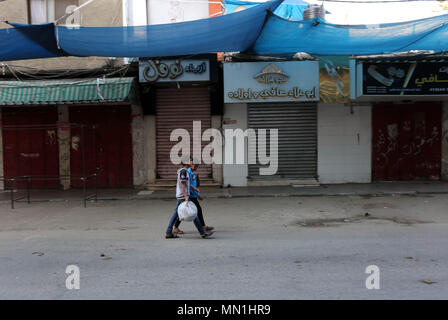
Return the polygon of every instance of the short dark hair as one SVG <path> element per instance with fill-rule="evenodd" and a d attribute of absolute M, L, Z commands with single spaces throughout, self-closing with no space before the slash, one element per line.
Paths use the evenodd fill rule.
<path fill-rule="evenodd" d="M 192 162 L 192 157 L 189 155 L 185 155 L 187 156 L 183 156 L 181 160 L 181 164 L 183 165 L 190 164 L 191 160 Z"/>

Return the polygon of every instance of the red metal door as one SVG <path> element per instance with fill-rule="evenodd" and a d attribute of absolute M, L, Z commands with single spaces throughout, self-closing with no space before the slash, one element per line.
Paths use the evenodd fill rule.
<path fill-rule="evenodd" d="M 8 107 L 3 108 L 2 117 L 4 176 L 10 178 L 21 176 L 31 176 L 31 183 L 30 187 L 35 189 L 56 188 L 60 187 L 59 178 L 59 150 L 56 125 L 57 121 L 57 114 L 56 107 L 48 107 L 44 108 L 34 107 Z M 21 182 L 18 186 L 21 188 L 25 186 L 25 182 Z M 6 183 L 7 188 L 12 185 Z"/>
<path fill-rule="evenodd" d="M 98 187 L 105 188 L 110 188 L 133 187 L 132 140 L 130 121 L 130 107 L 126 105 L 124 106 L 74 106 L 70 108 L 70 121 L 72 125 L 71 134 L 71 172 L 73 177 L 71 183 L 73 187 L 82 187 L 82 181 L 79 179 L 85 174 L 90 175 L 96 172 L 98 173 Z M 90 179 L 88 185 L 93 187 L 93 180 Z"/>
<path fill-rule="evenodd" d="M 193 121 L 201 121 L 201 137 L 197 137 L 201 139 L 203 132 L 211 127 L 210 96 L 208 88 L 184 88 L 180 89 L 158 89 L 156 96 L 156 113 L 157 177 L 163 179 L 177 179 L 176 173 L 180 165 L 173 164 L 170 159 L 171 148 L 178 143 L 170 141 L 171 132 L 176 129 L 184 129 L 188 131 L 190 135 L 190 152 L 193 156 Z M 198 169 L 199 176 L 202 178 L 210 178 L 212 173 L 212 166 L 203 164 Z M 201 142 L 201 150 L 210 142 Z"/>
<path fill-rule="evenodd" d="M 373 179 L 377 181 L 382 180 L 439 180 L 441 167 L 441 122 L 442 109 L 440 103 L 432 102 L 428 102 L 410 105 L 393 105 L 381 104 L 374 106 L 372 120 L 373 134 L 372 157 Z"/>

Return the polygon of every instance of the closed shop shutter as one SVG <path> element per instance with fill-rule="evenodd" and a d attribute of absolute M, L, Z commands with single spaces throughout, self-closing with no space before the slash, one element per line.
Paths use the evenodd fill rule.
<path fill-rule="evenodd" d="M 12 178 L 22 176 L 27 176 L 31 177 L 31 183 L 30 187 L 34 189 L 57 188 L 60 186 L 59 179 L 59 157 L 57 131 L 57 114 L 56 107 L 8 107 L 3 109 L 2 115 L 4 176 L 7 178 Z M 13 187 L 25 187 L 25 183 L 19 183 Z M 7 183 L 6 188 L 12 187 Z"/>
<path fill-rule="evenodd" d="M 201 134 L 207 129 L 211 128 L 210 96 L 208 88 L 191 88 L 173 89 L 158 89 L 156 93 L 156 121 L 157 169 L 157 178 L 162 179 L 177 179 L 177 171 L 180 166 L 172 163 L 170 159 L 170 152 L 172 147 L 178 143 L 170 141 L 171 132 L 176 129 L 187 129 L 190 135 L 190 151 L 193 156 L 193 121 L 201 121 Z M 201 178 L 211 178 L 212 174 L 212 169 L 211 165 L 201 164 L 198 171 Z M 211 142 L 202 142 L 202 148 Z"/>
<path fill-rule="evenodd" d="M 375 105 L 373 109 L 372 127 L 373 131 L 372 144 L 372 161 L 373 181 L 401 181 L 424 180 L 440 180 L 441 175 L 442 127 L 442 107 L 440 102 L 431 101 L 429 102 L 420 102 L 408 105 L 394 105 L 390 103 L 383 103 Z"/>
<path fill-rule="evenodd" d="M 85 175 L 98 174 L 97 186 L 103 188 L 133 187 L 133 164 L 130 107 L 129 105 L 114 106 L 110 105 L 102 106 L 81 106 L 70 106 L 70 120 L 72 124 L 71 132 L 70 155 L 72 182 L 72 187 L 82 187 L 83 183 L 79 178 Z M 94 181 L 90 178 L 88 185 L 93 186 Z"/>
<path fill-rule="evenodd" d="M 260 176 L 259 172 L 260 164 L 249 164 L 249 176 L 252 178 L 282 178 L 301 179 L 316 178 L 317 174 L 317 106 L 314 104 L 248 104 L 248 122 L 249 128 L 256 129 L 278 129 L 278 170 L 276 175 L 272 176 Z M 269 130 L 267 130 L 267 155 L 270 151 L 269 144 Z"/>

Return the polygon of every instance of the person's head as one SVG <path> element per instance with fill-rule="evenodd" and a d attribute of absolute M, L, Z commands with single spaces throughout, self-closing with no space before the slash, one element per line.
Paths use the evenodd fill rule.
<path fill-rule="evenodd" d="M 192 164 L 192 157 L 190 156 L 183 156 L 181 160 L 182 165 L 186 168 L 190 168 Z"/>
<path fill-rule="evenodd" d="M 192 162 L 191 166 L 192 170 L 197 170 L 197 169 L 199 166 L 199 161 L 197 159 L 193 158 L 192 157 Z"/>

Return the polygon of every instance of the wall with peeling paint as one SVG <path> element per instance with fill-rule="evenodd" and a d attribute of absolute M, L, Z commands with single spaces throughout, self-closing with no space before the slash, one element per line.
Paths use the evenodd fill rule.
<path fill-rule="evenodd" d="M 60 126 L 58 130 L 59 157 L 59 175 L 65 177 L 60 179 L 60 183 L 63 189 L 66 190 L 70 188 L 71 182 L 69 178 L 71 173 L 70 166 L 70 141 L 71 137 L 70 127 L 68 127 L 69 119 L 69 110 L 67 105 L 58 106 L 58 121 Z"/>
<path fill-rule="evenodd" d="M 147 135 L 146 144 L 146 150 L 147 154 L 146 158 L 147 168 L 147 184 L 154 184 L 156 181 L 156 168 L 157 164 L 156 155 L 156 115 L 148 115 L 144 117 L 144 121 L 145 131 Z"/>
<path fill-rule="evenodd" d="M 131 105 L 131 115 L 132 119 L 131 126 L 132 133 L 133 153 L 133 182 L 135 187 L 142 187 L 146 182 L 146 175 L 147 168 L 145 158 L 146 160 L 145 151 L 145 130 L 143 114 L 142 107 L 139 105 Z"/>
<path fill-rule="evenodd" d="M 442 180 L 448 181 L 448 102 L 445 102 L 443 107 L 442 118 L 442 151 L 441 176 Z"/>

